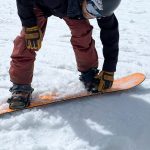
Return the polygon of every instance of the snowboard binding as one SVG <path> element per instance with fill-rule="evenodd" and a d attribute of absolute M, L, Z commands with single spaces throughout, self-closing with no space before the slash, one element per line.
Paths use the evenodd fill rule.
<path fill-rule="evenodd" d="M 114 79 L 114 72 L 108 72 L 104 71 L 98 72 L 100 71 L 96 68 L 92 68 L 90 69 L 86 72 L 82 72 L 79 79 L 81 80 L 79 81 L 82 81 L 84 85 L 88 92 L 97 93 L 98 93 L 98 92 L 102 94 L 104 93 L 106 89 L 110 89 L 112 87 Z"/>
<path fill-rule="evenodd" d="M 32 99 L 31 95 L 34 89 L 29 85 L 19 85 L 15 84 L 10 88 L 10 93 L 11 91 L 12 95 L 8 100 L 7 102 L 9 103 L 9 108 L 12 109 L 22 109 L 29 106 L 30 104 L 30 100 Z"/>

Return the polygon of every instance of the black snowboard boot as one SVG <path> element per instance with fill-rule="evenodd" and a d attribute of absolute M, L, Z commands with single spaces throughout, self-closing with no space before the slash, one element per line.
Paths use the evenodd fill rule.
<path fill-rule="evenodd" d="M 85 72 L 81 72 L 81 74 L 79 78 L 79 80 L 83 82 L 84 85 L 87 90 L 88 91 L 94 93 L 98 92 L 99 79 L 96 78 L 97 74 L 98 76 L 99 70 L 96 68 L 93 68 L 89 69 L 89 70 Z"/>
<path fill-rule="evenodd" d="M 10 88 L 10 93 L 11 91 L 12 95 L 8 100 L 7 102 L 9 103 L 9 108 L 12 109 L 22 109 L 28 106 L 29 106 L 31 98 L 31 95 L 34 89 L 30 86 L 32 85 L 21 85 L 15 84 Z"/>

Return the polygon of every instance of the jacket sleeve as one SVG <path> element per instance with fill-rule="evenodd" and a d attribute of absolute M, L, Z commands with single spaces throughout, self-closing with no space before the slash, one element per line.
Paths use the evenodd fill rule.
<path fill-rule="evenodd" d="M 35 0 L 16 0 L 17 4 L 18 14 L 22 23 L 22 26 L 27 27 L 31 27 L 37 25 L 36 17 L 34 13 Z"/>

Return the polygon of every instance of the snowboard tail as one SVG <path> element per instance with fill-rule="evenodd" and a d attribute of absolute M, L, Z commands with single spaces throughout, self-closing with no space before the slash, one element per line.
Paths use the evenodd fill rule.
<path fill-rule="evenodd" d="M 29 107 L 25 108 L 27 109 L 47 105 L 52 103 L 56 103 L 60 101 L 65 101 L 79 98 L 91 96 L 98 95 L 102 94 L 100 93 L 91 93 L 86 91 L 82 91 L 82 92 L 75 94 L 62 95 L 58 93 L 51 92 L 48 94 L 43 94 L 36 96 L 38 97 L 33 97 L 33 98 Z M 128 90 L 136 86 L 137 86 L 142 83 L 145 79 L 146 78 L 144 74 L 140 73 L 135 73 L 115 80 L 111 89 L 106 90 L 104 94 L 106 93 L 110 93 L 115 92 Z M 0 105 L 0 115 L 7 113 L 13 112 L 18 110 L 15 110 L 9 109 L 9 107 L 7 103 Z"/>

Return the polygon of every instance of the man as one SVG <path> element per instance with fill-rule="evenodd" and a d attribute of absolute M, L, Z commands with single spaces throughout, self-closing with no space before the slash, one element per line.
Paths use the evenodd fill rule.
<path fill-rule="evenodd" d="M 18 13 L 22 23 L 23 28 L 20 35 L 15 39 L 13 52 L 11 56 L 12 60 L 10 70 L 10 78 L 13 84 L 12 88 L 10 90 L 12 94 L 11 98 L 8 99 L 9 107 L 12 109 L 21 109 L 28 106 L 30 103 L 31 95 L 34 89 L 30 86 L 32 81 L 34 64 L 36 53 L 41 47 L 42 41 L 45 31 L 48 17 L 52 15 L 62 18 L 70 28 L 72 36 L 71 41 L 75 54 L 77 63 L 78 71 L 82 72 L 79 79 L 84 83 L 86 89 L 90 92 L 103 92 L 112 86 L 114 78 L 114 73 L 116 70 L 116 63 L 117 65 L 119 46 L 118 47 L 119 39 L 118 22 L 113 12 L 118 6 L 121 0 L 54 0 L 17 0 Z M 98 25 L 101 29 L 100 36 L 103 46 L 104 63 L 101 73 L 98 69 L 98 58 L 97 53 L 95 47 L 95 43 L 92 37 L 92 31 L 93 27 L 89 23 L 88 19 L 92 19 L 96 17 Z"/>

